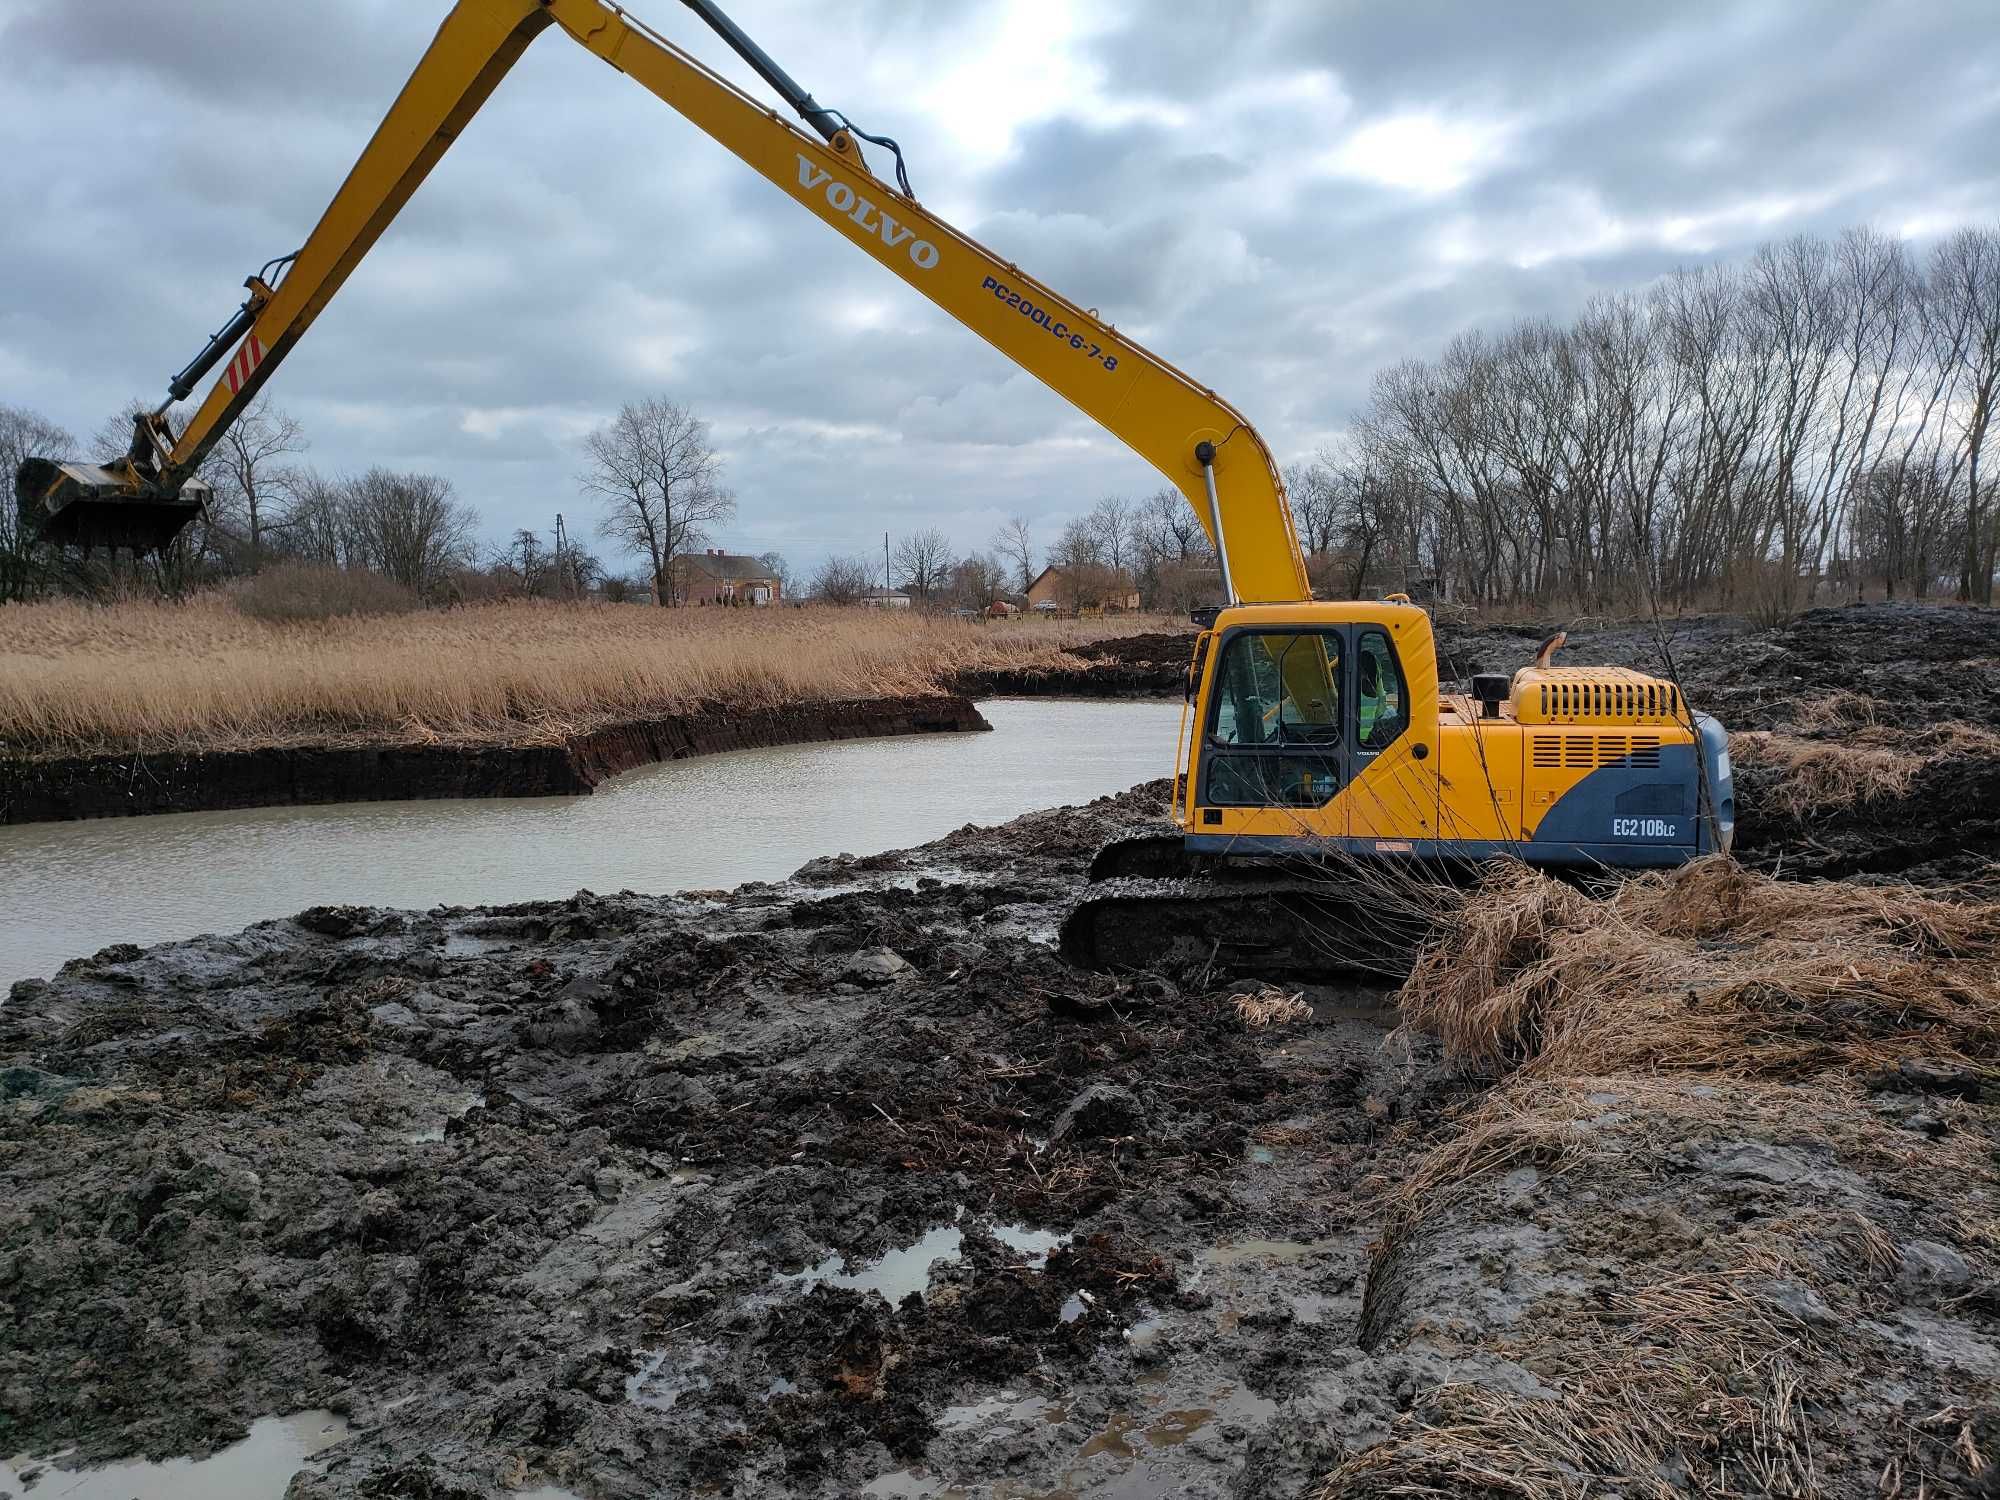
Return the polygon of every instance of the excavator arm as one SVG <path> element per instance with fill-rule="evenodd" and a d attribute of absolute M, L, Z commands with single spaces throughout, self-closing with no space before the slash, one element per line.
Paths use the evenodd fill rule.
<path fill-rule="evenodd" d="M 28 460 L 16 480 L 23 519 L 33 531 L 59 542 L 159 545 L 177 531 L 199 502 L 194 475 L 205 455 L 250 402 L 530 43 L 552 26 L 649 90 L 882 265 L 1108 429 L 1156 467 L 1187 498 L 1218 551 L 1230 600 L 1279 603 L 1311 597 L 1277 468 L 1261 438 L 1227 402 L 1111 326 L 930 213 L 909 192 L 897 155 L 897 186 L 871 171 L 852 126 L 806 94 L 708 0 L 686 0 L 818 133 L 806 133 L 607 0 L 458 0 L 420 63 L 302 249 L 250 278 L 244 307 L 172 383 L 167 404 L 136 419 L 133 447 L 124 459 L 102 466 Z M 181 431 L 172 432 L 165 412 L 226 357 L 223 372 Z"/>

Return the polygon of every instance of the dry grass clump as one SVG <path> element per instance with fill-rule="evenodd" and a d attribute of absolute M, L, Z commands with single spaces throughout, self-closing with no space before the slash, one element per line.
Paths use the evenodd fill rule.
<path fill-rule="evenodd" d="M 1808 1106 L 1796 1085 L 1767 1080 L 1622 1077 L 1512 1080 L 1467 1111 L 1459 1130 L 1385 1193 L 1390 1216 L 1369 1287 L 1399 1337 L 1457 1348 L 1461 1377 L 1425 1392 L 1384 1440 L 1351 1455 L 1320 1485 L 1319 1499 L 1486 1494 L 1565 1500 L 1603 1492 L 1640 1496 L 1861 1493 L 1911 1497 L 1948 1492 L 1939 1481 L 1979 1470 L 1983 1461 L 1964 1408 L 1897 1405 L 1855 1383 L 1855 1371 L 1878 1368 L 1886 1350 L 1872 1331 L 1901 1307 L 1899 1238 L 1871 1216 L 1900 1204 L 1990 1204 L 1999 1179 L 1976 1106 L 1938 1102 L 1950 1129 L 1933 1142 L 1882 1116 L 1851 1081 L 1814 1082 Z M 1487 1180 L 1526 1164 L 1569 1177 L 1611 1213 L 1597 1229 L 1614 1247 L 1616 1269 L 1595 1268 L 1593 1249 L 1579 1249 L 1531 1312 L 1470 1351 L 1424 1281 L 1426 1264 L 1463 1259 L 1457 1240 L 1472 1224 L 1519 1221 L 1517 1208 L 1467 1206 Z M 1688 1153 L 1729 1149 L 1747 1137 L 1829 1154 L 1844 1187 L 1796 1193 L 1789 1211 L 1712 1234 L 1700 1219 L 1684 1174 Z M 1863 1477 L 1843 1472 L 1852 1455 L 1828 1451 L 1826 1410 L 1849 1403 L 1883 1409 L 1854 1421 L 1894 1431 L 1901 1455 Z M 1914 1220 L 1930 1234 L 1945 1233 L 1931 1209 Z M 1950 1233 L 1965 1248 L 1982 1242 L 1962 1224 Z M 1564 1216 L 1573 1243 L 1586 1226 Z"/>
<path fill-rule="evenodd" d="M 1304 1000 L 1303 992 L 1288 994 L 1276 989 L 1267 988 L 1260 991 L 1239 993 L 1231 996 L 1231 1002 L 1239 1019 L 1247 1029 L 1256 1030 L 1303 1021 L 1311 1016 L 1313 1008 Z"/>
<path fill-rule="evenodd" d="M 1792 708 L 1792 721 L 1802 730 L 1812 733 L 1841 732 L 1872 726 L 1877 722 L 1877 703 L 1872 696 L 1846 689 L 1837 689 L 1797 701 Z"/>
<path fill-rule="evenodd" d="M 1747 731 L 1730 735 L 1730 755 L 1737 764 L 1776 768 L 1784 776 L 1770 799 L 1783 811 L 1797 818 L 1904 794 L 1928 758 L 1907 749 L 1812 740 L 1767 731 Z"/>
<path fill-rule="evenodd" d="M 1826 1070 L 1892 1067 L 1904 1057 L 1923 1056 L 1982 1066 L 2000 1055 L 2000 904 L 1946 902 L 1916 893 L 1836 884 L 1773 882 L 1717 857 L 1631 881 L 1599 900 L 1517 865 L 1496 872 L 1420 958 L 1400 997 L 1408 1023 L 1441 1036 L 1450 1056 L 1482 1066 L 1514 1066 L 1546 1076 L 1674 1069 L 1783 1076 Z"/>
<path fill-rule="evenodd" d="M 359 616 L 409 614 L 425 607 L 417 592 L 375 572 L 286 562 L 266 569 L 230 589 L 229 597 L 241 613 L 265 623 L 301 623 Z"/>
<path fill-rule="evenodd" d="M 35 755 L 352 743 L 551 743 L 596 725 L 710 707 L 739 710 L 937 692 L 961 671 L 1080 667 L 1068 647 L 1157 626 L 1148 620 L 989 623 L 857 610 L 686 610 L 516 602 L 402 615 L 350 615 L 303 623 L 250 618 L 221 595 L 184 602 L 95 606 L 70 602 L 0 607 L 0 750 Z"/>
<path fill-rule="evenodd" d="M 1797 716 L 1804 727 L 1844 732 L 1843 740 L 1814 739 L 1770 731 L 1743 731 L 1730 736 L 1731 757 L 1739 764 L 1775 768 L 1782 777 L 1770 800 L 1782 811 L 1799 819 L 1907 794 L 1916 776 L 1933 762 L 1956 756 L 2000 757 L 2000 733 L 1977 725 L 1949 721 L 1912 733 L 1873 724 L 1873 720 L 1843 723 L 1837 707 L 1808 715 L 1814 704 L 1800 707 Z M 1872 716 L 1872 702 L 1854 694 L 1833 694 L 1867 702 Z"/>
<path fill-rule="evenodd" d="M 1715 857 L 1590 895 L 1518 866 L 1497 870 L 1420 960 L 1400 998 L 1409 1023 L 1442 1035 L 1449 1056 L 1512 1074 L 1446 1122 L 1411 1169 L 1371 1180 L 1383 1215 L 1363 1313 L 1363 1346 L 1445 1350 L 1457 1371 L 1396 1418 L 1386 1438 L 1349 1455 L 1323 1482 L 1318 1497 L 1495 1495 L 1562 1500 L 1597 1494 L 1927 1495 L 1959 1492 L 1986 1460 L 1960 1392 L 1978 1386 L 1950 1357 L 1914 1359 L 1901 1328 L 1916 1295 L 1899 1272 L 1912 1239 L 1947 1239 L 1979 1280 L 2000 1248 L 2000 1184 L 1987 1105 L 1934 1095 L 1923 1101 L 1924 1129 L 1868 1093 L 1867 1080 L 1897 1067 L 1990 1077 L 2000 1050 L 2000 905 L 1945 902 L 1915 891 L 1770 881 Z M 1488 1310 L 1494 1279 L 1467 1287 L 1463 1265 L 1482 1247 L 1521 1280 L 1512 1316 Z M 1920 1398 L 1881 1393 L 1857 1372 L 1899 1368 Z M 1531 1166 L 1532 1210 L 1497 1179 Z"/>

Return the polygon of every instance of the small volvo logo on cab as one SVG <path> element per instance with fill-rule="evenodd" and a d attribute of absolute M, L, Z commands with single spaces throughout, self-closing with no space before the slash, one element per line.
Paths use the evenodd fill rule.
<path fill-rule="evenodd" d="M 819 166 L 802 153 L 798 153 L 799 184 L 808 194 L 822 190 L 830 207 L 847 217 L 861 229 L 875 232 L 890 249 L 907 247 L 908 258 L 920 269 L 929 270 L 939 263 L 939 252 L 931 242 L 916 237 L 912 229 L 899 223 L 879 206 L 844 183 L 834 180 L 830 171 Z"/>

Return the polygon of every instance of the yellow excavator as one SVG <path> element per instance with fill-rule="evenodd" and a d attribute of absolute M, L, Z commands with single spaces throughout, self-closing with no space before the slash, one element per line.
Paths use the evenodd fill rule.
<path fill-rule="evenodd" d="M 1255 429 L 1211 390 L 925 209 L 912 192 L 900 147 L 817 102 L 709 0 L 683 1 L 805 121 L 808 134 L 607 0 L 459 0 L 305 245 L 249 277 L 243 306 L 171 384 L 165 404 L 136 418 L 130 451 L 102 466 L 29 458 L 15 485 L 24 530 L 52 544 L 148 550 L 166 545 L 206 503 L 196 473 L 205 455 L 251 401 L 533 40 L 555 29 L 658 96 L 833 229 L 1122 439 L 1181 490 L 1216 548 L 1224 605 L 1198 615 L 1177 764 L 1173 835 L 1108 848 L 1093 871 L 1104 880 L 1065 922 L 1063 947 L 1083 961 L 1143 965 L 1168 940 L 1278 966 L 1313 966 L 1313 956 L 1282 952 L 1300 925 L 1326 927 L 1312 880 L 1259 884 L 1300 859 L 1368 870 L 1472 865 L 1502 856 L 1569 869 L 1669 866 L 1730 844 L 1734 810 L 1725 734 L 1711 718 L 1693 713 L 1674 684 L 1626 669 L 1556 667 L 1553 641 L 1514 675 L 1474 677 L 1469 696 L 1442 695 L 1430 617 L 1400 595 L 1381 602 L 1315 602 L 1275 461 Z M 167 416 L 220 363 L 224 371 L 178 432 Z M 894 160 L 893 183 L 870 169 L 863 141 Z M 1257 870 L 1217 896 L 1215 872 Z"/>

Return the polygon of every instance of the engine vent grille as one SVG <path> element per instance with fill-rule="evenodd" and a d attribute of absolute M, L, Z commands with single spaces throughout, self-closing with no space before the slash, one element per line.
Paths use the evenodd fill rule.
<path fill-rule="evenodd" d="M 1538 734 L 1531 737 L 1531 764 L 1539 768 L 1591 769 L 1614 765 L 1654 768 L 1660 764 L 1660 740 L 1658 736 L 1568 734 Z"/>
<path fill-rule="evenodd" d="M 1584 680 L 1540 684 L 1540 711 L 1544 719 L 1570 717 L 1679 717 L 1683 713 L 1677 689 L 1671 684 L 1646 680 L 1633 682 Z"/>

